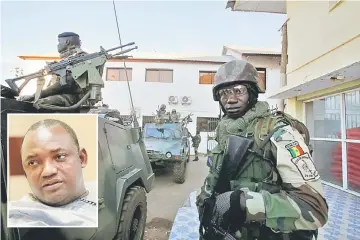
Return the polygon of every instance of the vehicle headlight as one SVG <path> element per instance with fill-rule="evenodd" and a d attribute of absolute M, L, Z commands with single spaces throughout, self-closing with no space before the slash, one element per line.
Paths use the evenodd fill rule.
<path fill-rule="evenodd" d="M 169 152 L 167 152 L 165 156 L 168 158 L 171 158 L 172 156 L 173 155 Z"/>

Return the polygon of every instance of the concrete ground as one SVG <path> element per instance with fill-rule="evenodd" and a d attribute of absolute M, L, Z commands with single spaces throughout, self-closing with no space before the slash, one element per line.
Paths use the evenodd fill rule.
<path fill-rule="evenodd" d="M 181 208 L 191 192 L 201 187 L 208 172 L 208 168 L 206 165 L 206 157 L 200 157 L 199 161 L 193 162 L 194 157 L 192 155 L 187 166 L 187 173 L 185 182 L 182 184 L 178 184 L 173 182 L 171 171 L 158 170 L 155 174 L 155 186 L 151 192 L 147 196 L 148 211 L 147 216 L 147 227 L 145 230 L 145 235 L 144 240 L 168 240 L 169 233 L 174 219 L 179 208 Z"/>

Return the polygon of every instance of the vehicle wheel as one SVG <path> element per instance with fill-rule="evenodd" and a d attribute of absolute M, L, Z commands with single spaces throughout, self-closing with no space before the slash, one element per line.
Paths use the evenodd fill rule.
<path fill-rule="evenodd" d="M 177 162 L 174 164 L 173 173 L 174 182 L 177 183 L 181 184 L 185 182 L 186 169 L 187 161 L 180 161 L 182 162 Z"/>
<path fill-rule="evenodd" d="M 117 234 L 114 239 L 119 240 L 142 240 L 143 238 L 146 223 L 147 209 L 146 192 L 144 188 L 139 186 L 134 186 L 129 189 L 126 194 L 122 208 L 121 214 L 120 221 Z"/>

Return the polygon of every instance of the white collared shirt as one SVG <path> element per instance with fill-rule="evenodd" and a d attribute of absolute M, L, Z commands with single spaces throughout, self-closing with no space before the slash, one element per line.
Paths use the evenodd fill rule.
<path fill-rule="evenodd" d="M 17 201 L 12 201 L 8 203 L 8 227 L 42 227 L 46 226 L 57 227 L 98 227 L 98 205 L 94 191 L 89 190 L 89 194 L 70 203 L 63 206 L 56 207 L 52 207 L 42 203 L 35 198 L 30 194 L 25 195 L 24 197 Z"/>

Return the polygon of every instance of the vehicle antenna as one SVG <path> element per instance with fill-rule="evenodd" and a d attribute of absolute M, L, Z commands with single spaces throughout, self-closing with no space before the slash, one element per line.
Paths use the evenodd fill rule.
<path fill-rule="evenodd" d="M 129 93 L 131 104 L 132 112 L 131 114 L 133 119 L 134 127 L 139 127 L 139 123 L 138 123 L 134 106 L 132 97 L 131 90 L 128 77 L 127 69 L 125 61 L 125 59 L 123 59 L 123 61 L 125 72 L 127 82 Z M 122 45 L 122 43 L 119 26 L 118 20 L 117 13 L 115 5 L 115 0 L 113 0 L 113 5 L 115 17 L 117 28 L 120 45 Z"/>

